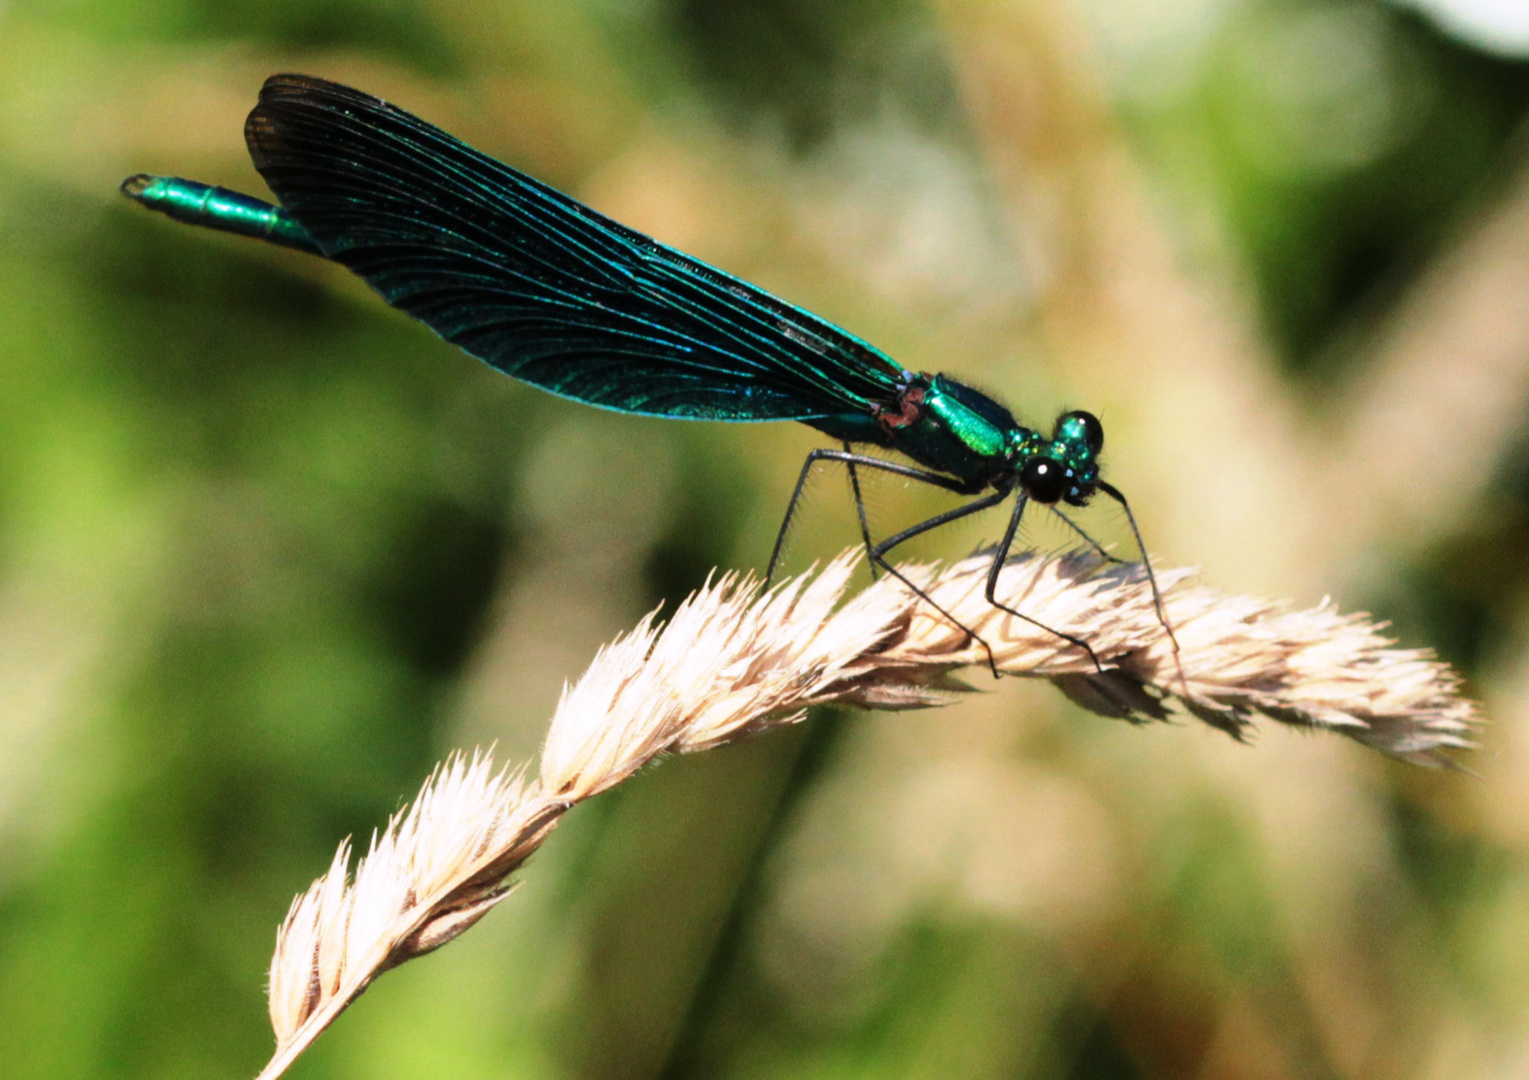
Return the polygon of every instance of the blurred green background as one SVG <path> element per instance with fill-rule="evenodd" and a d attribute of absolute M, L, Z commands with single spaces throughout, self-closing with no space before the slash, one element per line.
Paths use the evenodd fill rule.
<path fill-rule="evenodd" d="M 501 758 L 531 759 L 558 692 L 605 640 L 722 567 L 760 567 L 811 432 L 796 425 L 701 425 L 631 419 L 559 401 L 496 375 L 382 305 L 337 267 L 153 218 L 114 194 L 131 171 L 174 173 L 264 193 L 242 149 L 241 123 L 265 74 L 296 69 L 383 95 L 621 219 L 836 320 L 918 369 L 950 371 L 1005 398 L 1032 425 L 1077 405 L 1104 417 L 1108 476 L 1131 495 L 1162 564 L 1196 564 L 1217 587 L 1369 609 L 1460 666 L 1491 717 L 1473 779 L 1391 764 L 1344 741 L 1266 729 L 1253 749 L 1191 724 L 1134 729 L 1077 712 L 1047 687 L 1009 683 L 941 712 L 828 716 L 743 747 L 668 762 L 576 811 L 524 873 L 522 889 L 462 942 L 383 978 L 292 1071 L 303 1078 L 1432 1078 L 1529 1077 L 1529 446 L 1521 419 L 1529 396 L 1529 9 L 1507 0 L 598 0 L 0 0 L 0 1075 L 12 1079 L 251 1077 L 270 1051 L 261 984 L 277 921 L 346 835 L 369 836 L 451 749 L 497 742 Z M 797 570 L 854 539 L 843 481 L 823 477 L 790 552 Z M 928 493 L 881 481 L 868 494 L 880 532 L 945 504 Z M 916 554 L 952 558 L 999 531 L 991 519 L 933 537 Z M 1122 540 L 1120 515 L 1098 506 L 1084 522 Z M 1055 548 L 1067 538 L 1037 525 L 1025 542 Z"/>

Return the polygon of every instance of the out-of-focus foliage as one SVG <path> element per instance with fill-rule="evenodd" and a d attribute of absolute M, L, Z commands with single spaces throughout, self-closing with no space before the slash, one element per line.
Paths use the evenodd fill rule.
<path fill-rule="evenodd" d="M 1178 86 L 1133 95 L 1131 86 L 1120 86 L 1164 175 L 1195 190 L 1187 197 L 1207 201 L 1240 251 L 1258 296 L 1264 325 L 1286 362 L 1300 369 L 1333 368 L 1352 359 L 1352 352 L 1333 342 L 1356 322 L 1387 308 L 1505 172 L 1504 153 L 1529 103 L 1529 77 L 1522 63 L 1482 55 L 1441 35 L 1418 16 L 1374 3 L 1249 5 L 1227 14 L 1215 50 Z"/>
<path fill-rule="evenodd" d="M 1213 585 L 1373 607 L 1462 666 L 1494 719 L 1476 781 L 1385 764 L 1351 745 L 1271 733 L 1253 750 L 1190 726 L 1135 730 L 1080 714 L 1041 689 L 1016 684 L 935 715 L 825 717 L 747 747 L 667 763 L 572 815 L 500 911 L 442 953 L 387 975 L 295 1069 L 303 1077 L 1459 1077 L 1529 1073 L 1529 441 L 1518 418 L 1529 395 L 1529 63 L 1499 37 L 1449 35 L 1482 14 L 1463 0 L 1404 6 L 1365 0 L 516 0 L 0 1 L 0 1074 L 11 1080 L 252 1076 L 269 1049 L 260 988 L 276 922 L 345 835 L 368 836 L 449 749 L 498 742 L 501 757 L 529 758 L 557 693 L 603 641 L 720 567 L 760 566 L 811 433 L 791 425 L 689 426 L 599 413 L 504 380 L 383 306 L 336 267 L 152 219 L 113 193 L 131 171 L 170 172 L 262 191 L 242 151 L 241 122 L 265 73 L 307 70 L 381 93 L 617 216 L 841 322 L 916 368 L 951 371 L 1001 395 L 1038 426 L 1066 403 L 1104 415 L 1110 476 L 1131 493 L 1160 559 L 1203 564 Z M 798 568 L 854 539 L 845 491 L 822 477 L 791 547 Z M 929 493 L 877 482 L 869 498 L 880 531 L 946 505 Z M 928 539 L 918 555 L 954 555 L 995 532 L 989 521 Z M 1085 524 L 1119 541 L 1124 522 L 1102 507 Z M 1038 521 L 1027 542 L 1060 546 L 1067 535 Z"/>

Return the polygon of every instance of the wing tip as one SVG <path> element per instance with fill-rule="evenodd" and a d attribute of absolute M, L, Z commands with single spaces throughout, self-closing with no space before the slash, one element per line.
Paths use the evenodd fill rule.
<path fill-rule="evenodd" d="M 316 76 L 290 72 L 271 74 L 262 85 L 259 96 L 261 104 L 286 98 L 300 98 L 315 94 L 342 92 L 346 94 L 359 94 L 354 89 L 339 83 Z"/>
<path fill-rule="evenodd" d="M 263 84 L 259 96 L 260 105 L 276 105 L 288 102 L 304 102 L 322 106 L 344 105 L 367 108 L 388 108 L 387 103 L 381 99 L 345 84 L 316 76 L 297 73 L 277 73 L 268 77 Z"/>
<path fill-rule="evenodd" d="M 281 141 L 284 120 L 299 115 L 288 110 L 312 110 L 314 114 L 350 113 L 351 109 L 373 114 L 393 110 L 383 100 L 344 84 L 316 76 L 297 73 L 279 73 L 269 76 L 263 83 L 257 103 L 246 119 L 245 130 L 246 141 L 252 155 L 258 155 L 262 148 L 274 147 Z"/>

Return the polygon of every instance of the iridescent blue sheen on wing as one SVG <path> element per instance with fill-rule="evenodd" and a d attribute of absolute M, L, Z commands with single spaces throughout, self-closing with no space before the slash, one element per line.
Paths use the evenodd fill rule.
<path fill-rule="evenodd" d="M 901 368 L 882 353 L 824 320 L 598 214 L 398 108 L 344 86 L 305 76 L 279 75 L 267 80 L 245 130 L 254 163 L 281 202 L 330 258 L 357 272 L 387 300 L 475 356 L 512 376 L 580 401 L 634 413 L 714 420 L 804 419 L 858 413 L 895 400 Z"/>

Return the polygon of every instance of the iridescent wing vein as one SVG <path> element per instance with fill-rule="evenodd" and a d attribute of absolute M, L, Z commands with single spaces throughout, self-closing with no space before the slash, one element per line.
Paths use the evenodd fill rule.
<path fill-rule="evenodd" d="M 387 302 L 423 321 L 443 337 L 511 376 L 582 402 L 639 414 L 711 420 L 802 420 L 867 411 L 895 400 L 903 370 L 881 352 L 824 320 L 600 215 L 401 110 L 350 88 L 308 77 L 283 75 L 268 79 L 245 130 L 255 165 L 287 211 L 330 257 L 363 277 Z"/>

